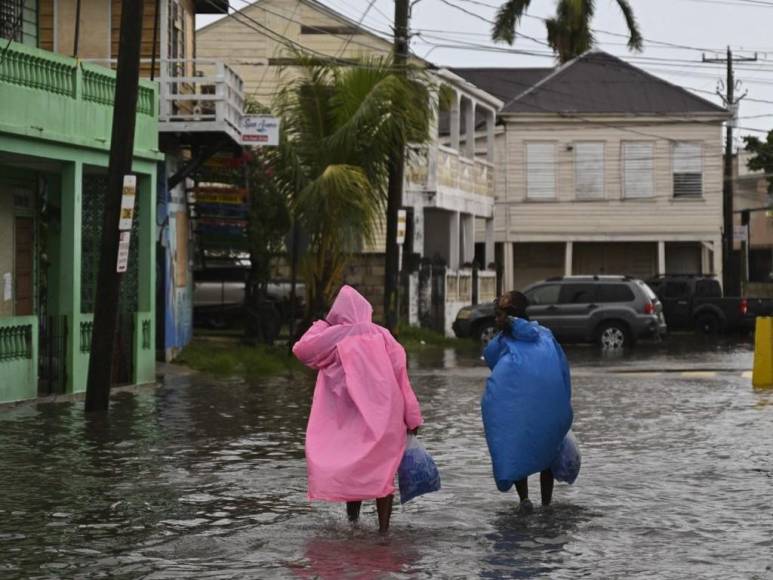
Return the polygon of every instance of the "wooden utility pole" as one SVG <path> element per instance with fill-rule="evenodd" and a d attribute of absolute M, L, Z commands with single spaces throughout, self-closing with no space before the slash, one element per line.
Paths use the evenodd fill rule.
<path fill-rule="evenodd" d="M 387 213 L 385 280 L 384 299 L 384 320 L 386 328 L 394 333 L 398 320 L 398 287 L 399 265 L 399 249 L 397 241 L 398 217 L 398 211 L 402 204 L 405 156 L 405 142 L 397 143 L 389 161 Z M 409 14 L 409 0 L 395 0 L 394 35 L 394 64 L 397 74 L 406 74 L 409 40 L 408 30 Z"/>
<path fill-rule="evenodd" d="M 717 90 L 717 93 L 733 116 L 726 124 L 726 140 L 724 160 L 723 201 L 723 283 L 724 293 L 728 295 L 740 295 L 740 273 L 733 252 L 734 245 L 733 234 L 734 227 L 733 216 L 733 199 L 734 191 L 733 168 L 733 130 L 737 115 L 738 104 L 745 94 L 737 98 L 735 94 L 736 82 L 734 77 L 733 62 L 749 62 L 758 60 L 756 54 L 752 57 L 734 57 L 728 45 L 726 58 L 708 58 L 704 55 L 702 61 L 708 63 L 726 63 L 726 95 Z"/>
<path fill-rule="evenodd" d="M 122 275 L 117 271 L 117 258 L 119 246 L 119 225 L 124 177 L 131 172 L 134 146 L 134 138 L 139 78 L 143 9 L 143 0 L 122 0 L 118 62 L 108 172 L 108 187 L 105 198 L 98 274 L 85 406 L 86 411 L 102 411 L 108 409 L 113 367 L 113 351 L 115 342 L 121 279 Z"/>

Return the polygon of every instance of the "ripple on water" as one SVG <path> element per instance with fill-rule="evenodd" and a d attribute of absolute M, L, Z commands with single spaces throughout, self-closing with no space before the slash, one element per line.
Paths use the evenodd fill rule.
<path fill-rule="evenodd" d="M 769 518 L 773 457 L 773 398 L 754 391 L 735 373 L 711 380 L 605 373 L 603 365 L 657 368 L 675 364 L 749 365 L 749 348 L 729 345 L 713 347 L 697 355 L 693 345 L 672 347 L 646 347 L 627 358 L 605 361 L 588 348 L 569 351 L 570 358 L 584 366 L 574 379 L 575 431 L 583 451 L 583 470 L 576 487 L 557 486 L 554 506 L 526 515 L 517 512 L 515 493 L 501 494 L 494 487 L 479 415 L 479 400 L 487 373 L 474 350 L 413 356 L 412 374 L 427 423 L 421 437 L 441 468 L 442 491 L 395 508 L 392 533 L 386 538 L 377 535 L 374 503 L 366 501 L 359 526 L 351 528 L 342 505 L 307 502 L 305 485 L 304 432 L 312 391 L 311 380 L 279 379 L 250 384 L 191 376 L 168 388 L 123 397 L 113 403 L 110 423 L 87 424 L 78 404 L 41 406 L 0 414 L 0 553 L 0 575 L 4 578 L 189 578 L 524 578 L 719 577 L 773 578 L 773 518 Z M 539 497 L 537 479 L 531 478 L 532 496 Z"/>

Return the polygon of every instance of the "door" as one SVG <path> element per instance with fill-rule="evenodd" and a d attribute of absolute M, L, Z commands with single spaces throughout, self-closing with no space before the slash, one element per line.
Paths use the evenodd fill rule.
<path fill-rule="evenodd" d="M 17 217 L 15 221 L 14 244 L 14 276 L 15 282 L 14 305 L 14 315 L 19 316 L 32 315 L 34 308 L 34 286 L 33 282 L 34 272 L 34 236 L 33 219 L 28 217 Z"/>
<path fill-rule="evenodd" d="M 691 313 L 690 288 L 688 281 L 676 280 L 668 280 L 662 286 L 660 293 L 660 298 L 663 305 L 663 310 L 667 325 L 672 328 L 686 328 L 690 326 Z"/>
<path fill-rule="evenodd" d="M 558 332 L 556 325 L 559 316 L 559 309 L 558 304 L 561 286 L 557 284 L 544 284 L 529 289 L 525 294 L 527 296 L 530 305 L 527 310 L 528 315 L 530 319 L 538 322 L 552 331 L 558 336 Z"/>
<path fill-rule="evenodd" d="M 561 288 L 559 299 L 559 313 L 555 324 L 562 334 L 568 338 L 580 339 L 588 337 L 588 321 L 598 306 L 596 302 L 596 285 L 588 282 L 566 283 Z"/>

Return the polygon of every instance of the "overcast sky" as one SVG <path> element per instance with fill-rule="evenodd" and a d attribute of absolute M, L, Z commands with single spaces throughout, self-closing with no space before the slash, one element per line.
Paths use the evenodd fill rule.
<path fill-rule="evenodd" d="M 730 45 L 738 56 L 753 56 L 757 51 L 759 62 L 736 64 L 736 76 L 743 84 L 741 91 L 749 90 L 748 98 L 741 103 L 739 126 L 768 131 L 773 125 L 773 0 L 631 0 L 646 42 L 644 52 L 629 54 L 625 45 L 625 23 L 614 0 L 597 0 L 597 13 L 593 24 L 599 47 L 674 83 L 703 92 L 696 93 L 715 102 L 721 102 L 712 94 L 717 88 L 717 81 L 725 75 L 724 64 L 701 64 L 702 55 L 723 57 L 726 46 Z M 518 38 L 513 46 L 495 45 L 489 40 L 490 26 L 498 0 L 419 0 L 414 6 L 411 23 L 413 37 L 411 47 L 414 52 L 439 65 L 458 66 L 550 66 L 555 62 L 544 43 L 545 35 L 544 22 L 538 18 L 551 15 L 556 0 L 533 0 L 529 15 L 518 30 L 536 39 Z M 364 17 L 363 24 L 389 35 L 394 8 L 393 0 L 376 0 L 365 15 L 371 0 L 319 0 L 356 22 Z M 242 8 L 249 3 L 244 0 L 231 0 L 231 7 Z M 200 17 L 199 26 L 213 19 Z M 473 13 L 477 16 L 463 12 L 449 3 Z M 741 136 L 752 132 L 740 129 Z"/>

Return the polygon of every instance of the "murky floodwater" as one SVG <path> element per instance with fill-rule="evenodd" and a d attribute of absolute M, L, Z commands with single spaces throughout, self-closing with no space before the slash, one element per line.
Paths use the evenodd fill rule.
<path fill-rule="evenodd" d="M 736 369 L 710 376 L 685 376 L 677 372 L 656 376 L 605 371 L 609 365 L 658 370 L 678 364 L 729 369 L 750 368 L 750 347 L 683 345 L 645 347 L 629 358 L 606 361 L 589 349 L 577 348 L 569 353 L 578 370 L 574 383 L 575 429 L 585 457 L 582 473 L 575 487 L 557 486 L 554 507 L 527 515 L 517 514 L 515 493 L 501 494 L 494 488 L 477 406 L 486 373 L 473 353 L 424 353 L 412 360 L 412 376 L 428 424 L 421 435 L 442 470 L 443 490 L 396 510 L 390 537 L 378 537 L 373 506 L 367 506 L 360 529 L 349 528 L 341 505 L 306 502 L 303 434 L 311 393 L 311 381 L 278 379 L 255 384 L 178 376 L 161 390 L 121 395 L 113 404 L 109 422 L 86 422 L 79 403 L 24 407 L 0 413 L 0 578 L 358 578 L 659 577 L 769 578 L 773 570 L 773 392 L 755 392 Z"/>

